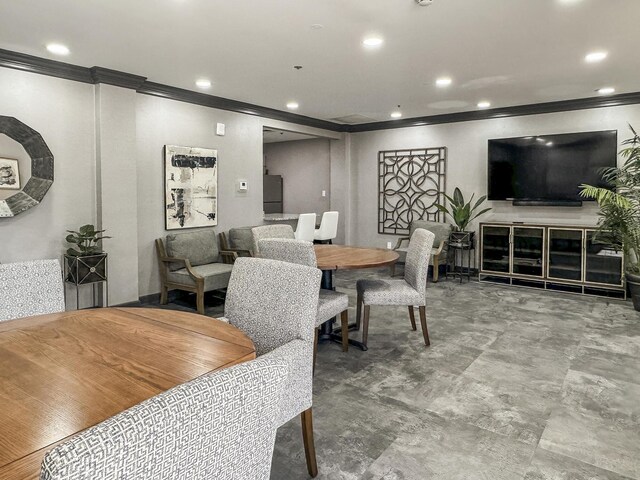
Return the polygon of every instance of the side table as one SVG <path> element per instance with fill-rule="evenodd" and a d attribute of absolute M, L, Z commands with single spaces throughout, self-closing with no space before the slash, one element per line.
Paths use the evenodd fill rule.
<path fill-rule="evenodd" d="M 96 255 L 78 256 L 64 255 L 64 283 L 74 285 L 76 290 L 76 309 L 80 310 L 79 302 L 80 298 L 79 292 L 82 285 L 92 285 L 92 297 L 93 303 L 90 308 L 95 307 L 97 302 L 99 306 L 108 307 L 108 302 L 107 253 L 94 254 Z M 103 285 L 102 297 L 100 304 L 96 300 L 96 285 Z M 66 301 L 66 287 L 65 289 L 65 303 Z"/>
<path fill-rule="evenodd" d="M 460 284 L 465 276 L 470 282 L 472 269 L 471 263 L 473 258 L 473 268 L 475 268 L 475 232 L 451 232 L 447 246 L 447 257 L 446 278 L 453 277 L 460 277 Z"/>

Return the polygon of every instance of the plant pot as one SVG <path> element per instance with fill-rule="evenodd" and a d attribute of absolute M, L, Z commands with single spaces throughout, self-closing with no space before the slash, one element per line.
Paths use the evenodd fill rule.
<path fill-rule="evenodd" d="M 640 275 L 626 272 L 626 282 L 628 286 L 634 307 L 635 311 L 640 311 Z"/>
<path fill-rule="evenodd" d="M 474 242 L 475 232 L 471 231 L 454 231 L 450 233 L 448 244 L 450 246 L 453 248 L 466 249 L 472 248 Z"/>
<path fill-rule="evenodd" d="M 107 278 L 107 253 L 99 253 L 85 256 L 73 256 L 65 254 L 65 281 L 78 285 L 88 284 L 105 281 Z"/>

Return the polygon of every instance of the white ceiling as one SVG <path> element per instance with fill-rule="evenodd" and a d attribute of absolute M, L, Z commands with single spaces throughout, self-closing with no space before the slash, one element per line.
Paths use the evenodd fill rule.
<path fill-rule="evenodd" d="M 487 99 L 496 107 L 596 96 L 596 88 L 613 85 L 619 93 L 640 91 L 640 55 L 636 54 L 640 38 L 640 0 L 435 0 L 430 7 L 420 7 L 412 0 L 18 0 L 0 0 L 0 48 L 56 59 L 83 66 L 99 66 L 146 76 L 151 81 L 194 90 L 196 77 L 209 77 L 214 85 L 206 93 L 283 110 L 290 99 L 300 103 L 299 114 L 325 119 L 355 114 L 385 121 L 399 103 L 405 117 L 474 110 L 478 101 Z M 55 40 L 72 49 L 68 57 L 54 57 L 43 46 Z M 381 35 L 385 41 L 383 47 L 369 51 L 362 46 L 362 39 L 369 34 Z M 603 49 L 610 55 L 602 64 L 586 64 L 583 59 L 587 52 Z M 448 74 L 455 80 L 452 86 L 443 90 L 434 85 L 436 77 Z M 303 70 L 295 71 L 292 65 L 303 65 Z M 322 23 L 322 30 L 310 27 Z"/>

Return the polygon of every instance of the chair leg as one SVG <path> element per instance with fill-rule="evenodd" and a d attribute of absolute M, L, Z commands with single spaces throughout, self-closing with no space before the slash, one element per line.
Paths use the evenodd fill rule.
<path fill-rule="evenodd" d="M 160 298 L 160 304 L 165 305 L 168 303 L 168 289 L 164 284 L 161 289 Z"/>
<path fill-rule="evenodd" d="M 395 264 L 392 264 L 390 267 L 390 276 L 393 277 L 395 276 Z"/>
<path fill-rule="evenodd" d="M 413 331 L 417 330 L 416 321 L 415 323 L 414 309 L 413 305 L 409 305 L 408 308 L 410 318 L 412 329 Z"/>
<path fill-rule="evenodd" d="M 204 292 L 202 291 L 198 291 L 197 294 L 197 312 L 202 315 L 206 314 L 205 313 L 204 302 Z"/>
<path fill-rule="evenodd" d="M 318 472 L 315 449 L 313 430 L 312 409 L 310 408 L 301 413 L 302 430 L 306 461 L 309 475 L 313 478 L 317 477 Z"/>
<path fill-rule="evenodd" d="M 419 310 L 420 318 L 425 345 L 429 347 L 430 343 L 427 325 L 426 319 L 426 315 L 425 306 L 419 306 Z"/>
<path fill-rule="evenodd" d="M 362 342 L 366 347 L 367 345 L 368 332 L 369 322 L 370 306 L 368 305 L 364 305 L 364 309 L 363 330 Z"/>
<path fill-rule="evenodd" d="M 436 283 L 438 282 L 439 274 L 439 256 L 434 256 L 433 261 L 433 272 L 432 279 L 433 277 L 433 282 Z"/>
<path fill-rule="evenodd" d="M 359 293 L 357 297 L 356 314 L 356 330 L 358 331 L 360 330 L 362 309 L 362 301 L 363 303 L 362 297 Z"/>
<path fill-rule="evenodd" d="M 342 344 L 342 348 L 343 352 L 347 352 L 349 344 L 348 341 L 349 340 L 348 333 L 348 310 L 344 310 L 341 314 L 341 326 Z"/>
<path fill-rule="evenodd" d="M 314 346 L 313 351 L 313 373 L 315 373 L 315 371 L 317 352 L 318 344 L 319 330 L 317 327 L 315 330 Z"/>

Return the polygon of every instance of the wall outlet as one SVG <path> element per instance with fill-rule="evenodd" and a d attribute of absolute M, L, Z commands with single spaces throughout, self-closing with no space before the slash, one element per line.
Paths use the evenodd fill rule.
<path fill-rule="evenodd" d="M 392 249 L 392 242 L 387 242 L 387 249 Z"/>
<path fill-rule="evenodd" d="M 224 123 L 217 123 L 216 126 L 216 134 L 219 136 L 224 136 L 226 128 Z"/>
<path fill-rule="evenodd" d="M 322 190 L 321 195 L 322 197 L 326 197 L 326 190 Z"/>

